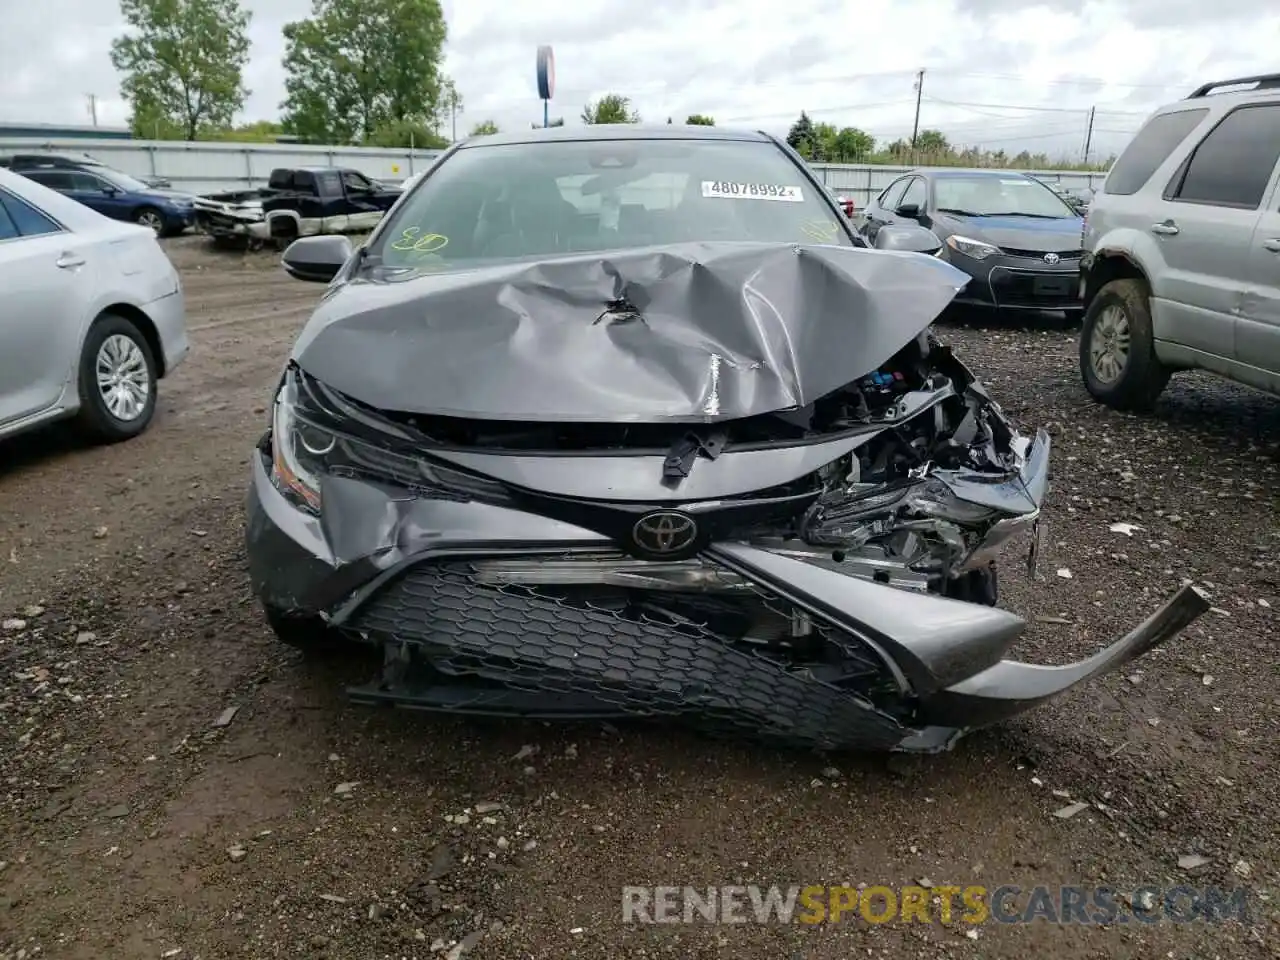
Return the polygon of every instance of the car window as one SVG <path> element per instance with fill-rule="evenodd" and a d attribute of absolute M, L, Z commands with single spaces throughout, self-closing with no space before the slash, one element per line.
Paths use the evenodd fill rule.
<path fill-rule="evenodd" d="M 0 242 L 17 238 L 20 234 L 15 224 L 9 214 L 2 200 L 0 200 Z"/>
<path fill-rule="evenodd" d="M 26 236 L 37 236 L 61 232 L 62 228 L 55 221 L 22 199 L 7 191 L 0 191 L 0 206 L 4 211 L 5 217 L 13 227 L 17 235 Z"/>
<path fill-rule="evenodd" d="M 901 199 L 896 206 L 900 206 L 906 203 L 915 203 L 921 210 L 926 206 L 927 196 L 927 188 L 926 181 L 920 177 L 915 177 L 910 182 Z"/>
<path fill-rule="evenodd" d="M 337 196 L 341 195 L 346 180 L 339 174 L 335 172 L 320 173 L 315 177 L 316 189 L 321 196 Z"/>
<path fill-rule="evenodd" d="M 898 200 L 908 185 L 909 177 L 904 177 L 891 184 L 881 195 L 877 202 L 881 209 L 888 211 L 895 209 L 898 204 Z"/>
<path fill-rule="evenodd" d="M 342 175 L 344 185 L 347 190 L 364 191 L 371 189 L 372 186 L 369 180 L 357 172 L 351 171 L 344 171 Z"/>
<path fill-rule="evenodd" d="M 1116 195 L 1132 195 L 1142 188 L 1157 169 L 1199 124 L 1208 112 L 1205 107 L 1168 113 L 1154 117 L 1140 129 L 1115 162 L 1103 188 L 1105 193 Z"/>
<path fill-rule="evenodd" d="M 106 186 L 113 186 L 119 190 L 132 193 L 148 192 L 153 189 L 145 183 L 129 175 L 117 170 L 102 167 L 91 174 L 76 174 L 93 177 L 95 181 L 94 185 L 91 189 L 101 190 Z"/>
<path fill-rule="evenodd" d="M 72 189 L 79 191 L 101 192 L 103 188 L 108 185 L 102 180 L 94 175 L 80 172 L 71 172 L 68 176 L 71 182 Z"/>
<path fill-rule="evenodd" d="M 72 189 L 71 177 L 67 173 L 56 171 L 31 171 L 23 174 L 29 179 L 55 190 L 63 191 Z"/>
<path fill-rule="evenodd" d="M 1280 154 L 1280 103 L 1239 107 L 1220 121 L 1196 148 L 1171 184 L 1170 199 L 1243 209 L 1256 209 L 1260 204 Z"/>
<path fill-rule="evenodd" d="M 815 187 L 785 153 L 771 142 L 691 139 L 622 139 L 485 145 L 463 148 L 438 165 L 401 204 L 369 247 L 370 258 L 392 268 L 461 265 L 507 259 L 538 259 L 560 255 L 674 243 L 719 240 L 852 244 L 838 210 L 822 187 Z"/>
<path fill-rule="evenodd" d="M 1033 178 L 1011 173 L 990 175 L 985 174 L 965 175 L 942 174 L 937 177 L 934 188 L 935 210 L 975 216 L 1018 216 L 1044 218 L 1076 218 L 1077 212 L 1054 191 L 1043 183 Z"/>

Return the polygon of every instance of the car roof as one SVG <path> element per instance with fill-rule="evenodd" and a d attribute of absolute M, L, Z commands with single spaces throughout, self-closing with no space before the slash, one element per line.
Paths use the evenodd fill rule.
<path fill-rule="evenodd" d="M 43 162 L 51 164 L 64 163 L 97 166 L 107 166 L 104 162 L 87 154 L 47 153 L 16 152 L 8 156 L 12 160 L 20 160 L 39 163 Z"/>
<path fill-rule="evenodd" d="M 1215 101 L 1227 100 L 1234 103 L 1244 100 L 1273 100 L 1280 96 L 1280 74 L 1273 73 L 1206 82 L 1183 99 L 1167 105 L 1164 109 L 1174 108 L 1177 104 L 1209 98 Z M 1218 91 L 1223 87 L 1245 87 L 1241 89 Z"/>
<path fill-rule="evenodd" d="M 460 149 L 510 144 L 527 144 L 558 141 L 602 141 L 679 139 L 686 140 L 774 142 L 773 138 L 764 132 L 696 125 L 654 124 L 586 124 L 577 126 L 551 127 L 473 137 L 461 142 Z"/>

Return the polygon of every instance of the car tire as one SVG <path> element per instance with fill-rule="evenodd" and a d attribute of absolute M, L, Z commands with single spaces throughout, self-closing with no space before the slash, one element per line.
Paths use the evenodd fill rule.
<path fill-rule="evenodd" d="M 141 226 L 145 226 L 153 230 L 157 237 L 163 237 L 166 232 L 165 218 L 162 212 L 153 206 L 145 206 L 134 211 L 133 221 Z"/>
<path fill-rule="evenodd" d="M 263 609 L 268 625 L 280 642 L 309 656 L 329 657 L 345 653 L 352 653 L 357 645 L 344 639 L 318 616 L 293 614 L 272 606 L 264 604 Z"/>
<path fill-rule="evenodd" d="M 1113 409 L 1131 411 L 1150 410 L 1168 382 L 1172 373 L 1156 357 L 1148 287 L 1137 278 L 1111 281 L 1100 289 L 1084 314 L 1079 343 L 1079 365 L 1084 385 L 1093 398 Z"/>
<path fill-rule="evenodd" d="M 158 378 L 156 361 L 150 344 L 134 322 L 119 314 L 103 314 L 91 327 L 82 348 L 78 369 L 79 407 L 76 424 L 82 434 L 94 442 L 105 444 L 117 443 L 137 436 L 146 430 L 154 416 Z M 101 382 L 100 374 L 112 380 L 111 388 Z"/>

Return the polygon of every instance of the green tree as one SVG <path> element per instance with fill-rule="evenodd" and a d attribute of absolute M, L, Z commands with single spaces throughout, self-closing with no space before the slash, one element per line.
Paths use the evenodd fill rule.
<path fill-rule="evenodd" d="M 471 131 L 471 136 L 479 136 L 490 135 L 499 133 L 499 129 L 495 122 L 491 120 L 485 120 L 475 125 Z"/>
<path fill-rule="evenodd" d="M 446 122 L 449 124 L 450 140 L 456 140 L 456 115 L 463 109 L 464 101 L 454 82 L 451 78 L 445 77 L 441 81 L 434 124 L 437 134 Z"/>
<path fill-rule="evenodd" d="M 714 118 L 707 115 L 698 114 L 694 114 L 687 117 L 686 122 L 687 125 L 696 125 L 715 126 Z"/>
<path fill-rule="evenodd" d="M 140 138 L 158 140 L 179 140 L 188 139 L 185 124 L 169 117 L 162 108 L 153 103 L 142 102 L 135 105 L 130 118 L 130 126 L 134 135 Z"/>
<path fill-rule="evenodd" d="M 814 123 L 813 128 L 813 143 L 814 147 L 812 160 L 822 162 L 832 162 L 836 156 L 837 148 L 838 129 L 835 125 L 827 123 Z"/>
<path fill-rule="evenodd" d="M 445 81 L 440 69 L 447 30 L 439 0 L 313 0 L 311 17 L 284 25 L 286 100 L 282 103 L 284 127 L 304 140 L 315 142 L 348 143 L 369 141 L 376 131 L 407 123 L 431 127 L 438 122 L 442 87 Z"/>
<path fill-rule="evenodd" d="M 806 159 L 815 159 L 814 155 L 816 147 L 813 122 L 803 110 L 800 117 L 791 127 L 786 138 L 788 144 Z"/>
<path fill-rule="evenodd" d="M 863 162 L 875 152 L 876 140 L 871 135 L 857 128 L 845 127 L 840 129 L 834 139 L 833 148 L 833 161 L 844 163 Z"/>
<path fill-rule="evenodd" d="M 252 143 L 276 143 L 284 131 L 279 123 L 271 121 L 258 121 L 247 124 L 211 132 L 205 135 L 201 139 L 231 142 Z"/>
<path fill-rule="evenodd" d="M 629 98 L 616 94 L 607 94 L 595 103 L 588 102 L 582 111 L 581 119 L 584 124 L 619 124 L 640 122 L 640 115 L 632 109 Z"/>
<path fill-rule="evenodd" d="M 917 153 L 933 157 L 941 157 L 951 153 L 951 146 L 947 138 L 942 132 L 935 129 L 925 129 L 919 131 L 915 145 Z"/>
<path fill-rule="evenodd" d="M 112 42 L 110 56 L 114 67 L 123 74 L 121 93 L 130 104 L 134 131 L 143 137 L 162 128 L 193 141 L 201 130 L 228 127 L 250 91 L 243 86 L 243 69 L 249 58 L 248 26 L 251 15 L 238 0 L 120 0 L 120 9 L 130 31 Z"/>
<path fill-rule="evenodd" d="M 384 121 L 374 128 L 367 137 L 361 141 L 364 145 L 390 148 L 443 149 L 450 143 L 422 120 L 406 119 Z"/>

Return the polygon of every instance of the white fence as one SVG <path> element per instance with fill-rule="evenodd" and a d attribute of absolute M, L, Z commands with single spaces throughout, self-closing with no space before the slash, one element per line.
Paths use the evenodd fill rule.
<path fill-rule="evenodd" d="M 430 165 L 443 151 L 273 144 L 255 144 L 130 140 L 70 139 L 56 140 L 0 138 L 0 154 L 53 152 L 69 154 L 89 154 L 107 164 L 135 176 L 157 176 L 169 179 L 175 188 L 196 194 L 264 186 L 272 169 L 283 166 L 349 166 L 375 178 L 391 182 L 400 181 Z M 816 163 L 811 166 L 819 177 L 836 192 L 851 197 L 860 208 L 909 167 L 873 165 Z M 1059 181 L 1068 188 L 1098 187 L 1106 174 L 1081 171 L 1027 171 L 1043 179 Z"/>
<path fill-rule="evenodd" d="M 107 165 L 137 177 L 159 176 L 170 180 L 174 189 L 198 194 L 265 186 L 272 168 L 299 166 L 350 166 L 373 178 L 396 183 L 429 166 L 443 151 L 299 145 L 129 140 L 0 138 L 0 154 L 33 153 L 88 154 Z"/>

